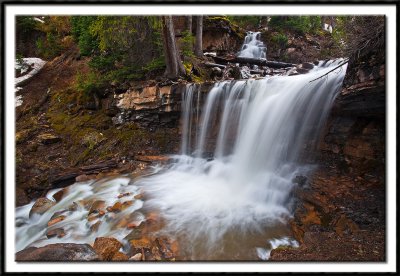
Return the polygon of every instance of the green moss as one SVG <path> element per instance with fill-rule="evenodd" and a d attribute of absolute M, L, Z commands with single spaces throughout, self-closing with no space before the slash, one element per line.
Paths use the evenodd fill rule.
<path fill-rule="evenodd" d="M 288 249 L 293 250 L 294 248 L 294 250 L 298 248 L 286 245 L 281 245 L 274 249 L 275 250 L 290 250 Z"/>

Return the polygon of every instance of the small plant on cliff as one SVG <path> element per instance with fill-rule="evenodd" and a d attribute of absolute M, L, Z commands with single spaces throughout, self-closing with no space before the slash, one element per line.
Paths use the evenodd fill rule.
<path fill-rule="evenodd" d="M 280 48 L 284 48 L 286 47 L 288 42 L 288 38 L 285 34 L 279 33 L 276 34 L 271 37 L 272 42 L 277 43 Z"/>

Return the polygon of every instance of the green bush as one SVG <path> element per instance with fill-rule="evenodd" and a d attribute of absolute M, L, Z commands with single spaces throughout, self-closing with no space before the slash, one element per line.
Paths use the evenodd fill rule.
<path fill-rule="evenodd" d="M 287 45 L 288 41 L 288 37 L 285 35 L 281 33 L 279 33 L 274 35 L 273 35 L 271 39 L 273 43 L 279 44 L 277 45 L 281 48 L 285 48 Z"/>
<path fill-rule="evenodd" d="M 271 19 L 269 23 L 270 27 L 276 30 L 281 31 L 289 30 L 301 35 L 312 32 L 316 32 L 320 28 L 321 24 L 321 20 L 320 16 L 271 16 Z"/>

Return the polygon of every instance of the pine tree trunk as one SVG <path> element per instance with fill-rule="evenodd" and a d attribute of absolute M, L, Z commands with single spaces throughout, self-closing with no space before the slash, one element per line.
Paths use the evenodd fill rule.
<path fill-rule="evenodd" d="M 175 33 L 173 23 L 172 16 L 162 16 L 162 22 L 163 26 L 162 31 L 165 60 L 166 60 L 166 69 L 165 76 L 168 78 L 174 79 L 179 77 L 185 75 L 185 70 L 179 55 L 177 48 L 175 37 Z"/>
<path fill-rule="evenodd" d="M 202 44 L 203 23 L 203 16 L 197 16 L 196 19 L 196 31 L 195 50 L 195 54 L 197 57 L 201 57 L 203 55 Z"/>
<path fill-rule="evenodd" d="M 186 19 L 186 29 L 190 35 L 191 33 L 192 35 L 192 16 L 187 16 Z"/>

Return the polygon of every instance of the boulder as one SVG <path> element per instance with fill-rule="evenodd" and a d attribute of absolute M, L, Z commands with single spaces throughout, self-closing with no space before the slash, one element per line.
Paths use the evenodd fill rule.
<path fill-rule="evenodd" d="M 129 257 L 123 253 L 121 252 L 116 252 L 113 256 L 111 260 L 112 261 L 128 261 L 129 259 Z"/>
<path fill-rule="evenodd" d="M 51 226 L 62 221 L 67 217 L 63 215 L 56 217 L 50 220 L 47 225 L 50 226 Z"/>
<path fill-rule="evenodd" d="M 35 247 L 30 247 L 16 253 L 16 261 L 96 261 L 100 260 L 99 257 L 90 245 L 86 244 L 60 243 L 43 246 L 39 248 Z"/>
<path fill-rule="evenodd" d="M 103 260 L 107 261 L 112 260 L 113 256 L 117 253 L 122 246 L 122 245 L 117 239 L 113 238 L 102 237 L 98 237 L 95 241 L 93 247 L 95 251 L 101 258 Z"/>
<path fill-rule="evenodd" d="M 56 204 L 56 202 L 44 197 L 37 199 L 32 208 L 30 211 L 29 216 L 30 217 L 34 214 L 40 214 L 40 215 L 44 213 Z"/>
<path fill-rule="evenodd" d="M 57 203 L 58 202 L 61 201 L 62 197 L 63 199 L 64 194 L 66 191 L 66 189 L 63 189 L 59 191 L 54 194 L 53 197 Z"/>

